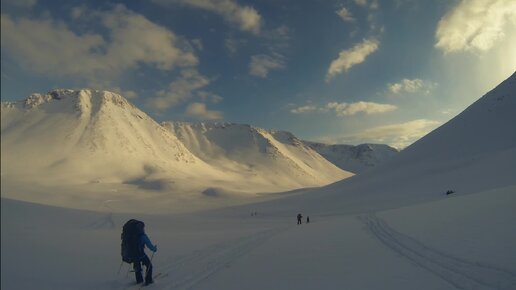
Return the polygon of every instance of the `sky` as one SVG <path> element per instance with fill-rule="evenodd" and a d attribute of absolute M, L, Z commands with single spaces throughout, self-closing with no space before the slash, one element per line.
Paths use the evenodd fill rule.
<path fill-rule="evenodd" d="M 121 94 L 157 121 L 222 122 L 244 123 L 263 128 L 289 131 L 306 140 L 344 144 L 383 143 L 402 149 L 452 118 L 516 71 L 516 0 L 383 0 L 265 0 L 259 1 L 225 0 L 82 1 L 1 0 L 1 101 L 20 100 L 33 93 L 44 93 L 57 88 L 87 88 L 113 91 Z"/>

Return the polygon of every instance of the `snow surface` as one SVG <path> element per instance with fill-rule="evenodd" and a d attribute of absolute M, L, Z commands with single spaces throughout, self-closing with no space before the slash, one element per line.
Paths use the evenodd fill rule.
<path fill-rule="evenodd" d="M 35 204 L 6 198 L 2 187 L 1 214 L 1 289 L 136 289 L 127 264 L 123 264 L 120 271 L 120 234 L 123 223 L 131 217 L 145 220 L 147 233 L 159 249 L 153 259 L 155 271 L 163 273 L 149 289 L 487 289 L 516 289 L 516 226 L 516 129 L 516 73 L 459 115 L 380 166 L 361 174 L 321 188 L 288 192 L 263 202 L 187 213 L 154 215 L 150 205 L 145 206 L 147 213 L 116 213 L 116 203 L 106 202 L 98 212 Z M 296 225 L 295 215 L 299 212 L 310 217 L 310 224 Z M 215 188 L 206 192 L 207 198 L 220 193 Z M 454 194 L 444 195 L 448 189 L 456 190 Z M 76 207 L 73 199 L 68 201 L 70 207 Z M 155 208 L 162 207 L 156 200 Z"/>

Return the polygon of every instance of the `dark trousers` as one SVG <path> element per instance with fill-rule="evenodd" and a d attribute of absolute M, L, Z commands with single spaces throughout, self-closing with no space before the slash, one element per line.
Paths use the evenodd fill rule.
<path fill-rule="evenodd" d="M 152 265 L 147 255 L 143 255 L 145 256 L 139 261 L 133 263 L 133 267 L 135 272 L 136 281 L 137 283 L 141 283 L 143 282 L 142 269 L 142 264 L 146 266 L 146 270 L 145 283 L 149 284 L 153 282 L 152 275 Z"/>
<path fill-rule="evenodd" d="M 300 220 L 299 218 L 297 224 L 302 224 L 301 218 Z"/>

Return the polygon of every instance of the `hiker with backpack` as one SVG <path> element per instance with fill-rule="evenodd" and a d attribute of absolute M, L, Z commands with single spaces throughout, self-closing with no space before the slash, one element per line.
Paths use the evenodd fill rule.
<path fill-rule="evenodd" d="M 145 225 L 142 221 L 131 219 L 123 226 L 123 231 L 121 236 L 122 242 L 122 261 L 129 263 L 133 263 L 133 267 L 137 284 L 144 282 L 142 271 L 142 264 L 146 266 L 145 285 L 152 284 L 153 282 L 151 258 L 150 260 L 143 249 L 146 247 L 154 253 L 157 251 L 157 246 L 152 244 L 149 238 L 145 233 L 144 229 Z"/>
<path fill-rule="evenodd" d="M 298 226 L 300 224 L 302 224 L 302 215 L 299 213 L 297 216 L 297 222 Z"/>

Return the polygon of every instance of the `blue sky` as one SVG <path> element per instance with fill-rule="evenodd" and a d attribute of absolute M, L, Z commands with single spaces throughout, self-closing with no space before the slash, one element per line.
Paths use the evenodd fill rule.
<path fill-rule="evenodd" d="M 287 130 L 304 139 L 332 143 L 384 143 L 403 148 L 450 119 L 516 70 L 516 2 L 501 0 L 394 0 L 390 1 L 370 0 L 331 1 L 327 0 L 265 0 L 261 1 L 215 0 L 81 1 L 4 0 L 2 4 L 1 27 L 1 101 L 19 100 L 34 92 L 46 92 L 55 88 L 93 88 L 118 92 L 158 121 L 174 120 L 189 121 L 222 121 L 251 124 L 262 128 Z"/>

